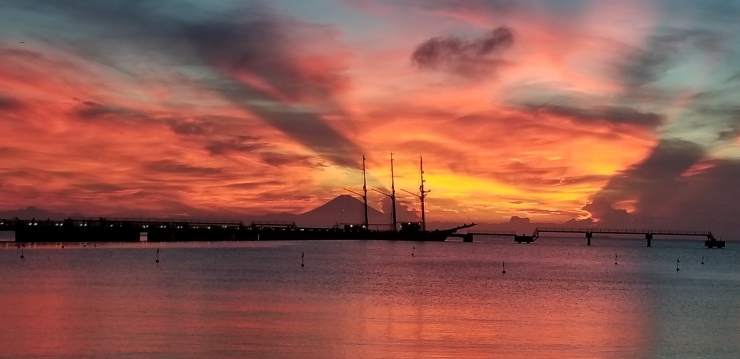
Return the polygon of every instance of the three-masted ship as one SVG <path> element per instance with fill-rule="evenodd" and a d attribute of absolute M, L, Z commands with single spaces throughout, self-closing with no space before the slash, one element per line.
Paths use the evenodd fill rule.
<path fill-rule="evenodd" d="M 360 229 L 351 230 L 354 226 L 349 227 L 345 224 L 345 228 L 347 235 L 347 239 L 379 239 L 413 241 L 443 241 L 451 235 L 459 230 L 471 227 L 476 225 L 475 223 L 465 224 L 455 227 L 447 229 L 429 231 L 426 227 L 425 202 L 426 196 L 430 191 L 425 188 L 425 183 L 423 165 L 423 157 L 419 156 L 420 183 L 419 195 L 408 191 L 404 191 L 419 198 L 420 202 L 421 218 L 421 222 L 398 222 L 397 218 L 396 201 L 396 197 L 393 154 L 391 154 L 391 193 L 386 193 L 376 190 L 374 190 L 392 199 L 391 218 L 390 230 L 385 231 L 379 230 L 370 230 L 370 225 L 368 221 L 368 204 L 365 157 L 363 155 L 363 190 L 362 194 L 356 193 L 362 197 L 364 204 L 364 223 Z"/>

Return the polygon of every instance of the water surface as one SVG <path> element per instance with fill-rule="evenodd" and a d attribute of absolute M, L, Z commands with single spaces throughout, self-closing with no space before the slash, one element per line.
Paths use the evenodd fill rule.
<path fill-rule="evenodd" d="M 740 358 L 740 253 L 731 241 L 726 249 L 705 249 L 701 241 L 653 240 L 654 248 L 645 248 L 643 240 L 593 239 L 593 246 L 585 246 L 585 239 L 542 238 L 533 244 L 516 244 L 504 239 L 474 242 L 414 243 L 377 241 L 347 241 L 133 244 L 27 246 L 23 261 L 13 243 L 0 248 L 0 357 L 61 358 L 109 357 L 216 358 Z M 161 248 L 160 263 L 155 263 L 156 248 Z M 305 267 L 301 267 L 301 253 L 305 253 Z M 676 259 L 680 259 L 680 271 L 676 272 Z M 505 260 L 507 273 L 500 273 Z"/>

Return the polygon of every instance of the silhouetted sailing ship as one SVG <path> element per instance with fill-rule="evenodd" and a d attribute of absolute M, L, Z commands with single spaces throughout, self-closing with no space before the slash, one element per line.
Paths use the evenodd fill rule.
<path fill-rule="evenodd" d="M 421 222 L 401 222 L 399 228 L 399 223 L 397 220 L 395 183 L 393 161 L 393 154 L 391 154 L 391 192 L 390 194 L 374 190 L 390 198 L 392 206 L 391 211 L 392 223 L 389 231 L 372 231 L 368 222 L 368 208 L 366 174 L 365 158 L 363 155 L 363 194 L 352 192 L 362 197 L 364 202 L 365 213 L 363 225 L 353 231 L 354 226 L 350 225 L 345 225 L 345 230 L 347 234 L 347 239 L 375 239 L 394 240 L 417 241 L 443 241 L 451 235 L 459 230 L 471 227 L 476 225 L 475 223 L 465 224 L 448 229 L 428 231 L 426 228 L 425 201 L 426 196 L 430 191 L 425 189 L 425 185 L 423 165 L 423 159 L 421 155 L 419 159 L 420 171 L 420 186 L 418 195 L 408 191 L 404 191 L 419 198 L 421 207 Z"/>
<path fill-rule="evenodd" d="M 259 233 L 259 240 L 386 240 L 409 241 L 443 241 L 459 230 L 475 226 L 475 223 L 465 224 L 455 227 L 446 229 L 429 231 L 426 227 L 425 202 L 426 196 L 429 192 L 425 187 L 423 164 L 423 159 L 420 155 L 420 180 L 419 195 L 403 190 L 419 198 L 421 206 L 421 222 L 398 222 L 397 217 L 395 180 L 394 175 L 393 156 L 391 153 L 391 192 L 387 193 L 374 189 L 377 192 L 389 197 L 391 201 L 391 221 L 389 230 L 371 230 L 369 221 L 366 170 L 366 159 L 363 155 L 363 181 L 362 194 L 348 189 L 347 190 L 363 198 L 364 210 L 364 222 L 360 224 L 350 224 L 336 225 L 331 228 L 299 228 L 292 222 L 259 223 L 257 228 L 251 228 Z"/>

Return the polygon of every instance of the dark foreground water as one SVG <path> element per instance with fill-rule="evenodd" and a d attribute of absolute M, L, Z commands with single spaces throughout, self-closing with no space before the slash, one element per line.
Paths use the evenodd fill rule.
<path fill-rule="evenodd" d="M 541 238 L 535 245 L 515 244 L 505 240 L 470 243 L 337 242 L 277 242 L 174 244 L 161 244 L 160 263 L 155 263 L 157 244 L 72 245 L 25 248 L 23 261 L 13 243 L 0 250 L 0 357 L 83 358 L 87 357 L 148 358 L 594 358 L 740 358 L 740 252 L 732 241 L 726 249 L 704 249 L 701 241 L 653 241 L 654 248 L 645 248 L 642 240 L 593 239 L 594 246 L 586 247 L 585 239 Z M 305 251 L 305 267 L 301 268 L 301 253 Z M 680 259 L 681 271 L 676 272 L 676 258 Z M 502 275 L 502 261 L 506 262 L 507 273 Z"/>

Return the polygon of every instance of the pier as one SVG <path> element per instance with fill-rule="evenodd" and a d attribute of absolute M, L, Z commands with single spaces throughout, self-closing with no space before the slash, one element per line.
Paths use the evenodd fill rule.
<path fill-rule="evenodd" d="M 394 231 L 370 231 L 362 225 L 345 224 L 327 228 L 298 227 L 294 222 L 253 222 L 246 224 L 241 221 L 206 221 L 175 219 L 109 218 L 71 218 L 59 221 L 53 220 L 25 220 L 17 219 L 0 219 L 0 231 L 15 232 L 15 242 L 25 243 L 36 242 L 54 242 L 58 243 L 71 242 L 142 242 L 232 241 L 297 240 L 345 240 L 349 239 L 364 240 L 417 240 L 418 226 L 408 225 L 409 230 Z M 426 233 L 434 235 L 445 231 L 432 231 Z M 437 240 L 444 240 L 445 237 L 436 235 Z M 454 229 L 470 227 L 466 225 Z"/>
<path fill-rule="evenodd" d="M 537 227 L 533 233 L 531 241 L 537 240 L 541 233 L 574 233 L 585 234 L 587 241 L 587 245 L 591 246 L 591 240 L 594 234 L 642 235 L 646 240 L 647 247 L 651 247 L 654 236 L 670 236 L 693 237 L 706 237 L 705 246 L 709 248 L 725 248 L 725 241 L 717 240 L 714 236 L 711 231 L 692 231 L 670 230 L 648 230 L 626 229 L 587 228 L 559 228 Z"/>
<path fill-rule="evenodd" d="M 15 231 L 15 242 L 140 242 L 145 237 L 146 241 L 157 242 L 202 240 L 206 237 L 210 240 L 247 240 L 249 227 L 245 227 L 241 221 L 214 221 L 174 219 L 169 220 L 137 218 L 69 218 L 61 221 L 49 220 L 42 220 L 0 219 L 0 231 Z"/>
<path fill-rule="evenodd" d="M 24 219 L 0 219 L 0 231 L 15 231 L 15 242 L 126 242 L 217 241 L 297 240 L 385 239 L 394 240 L 404 240 L 403 235 L 394 235 L 378 236 L 361 225 L 349 225 L 321 228 L 299 227 L 293 222 L 252 222 L 246 225 L 241 221 L 215 221 L 171 219 L 117 218 L 69 218 L 61 221 L 49 220 Z M 640 235 L 645 238 L 647 247 L 651 247 L 654 236 L 706 237 L 705 246 L 709 248 L 725 248 L 725 241 L 719 240 L 709 231 L 646 230 L 593 228 L 561 228 L 537 227 L 531 235 L 519 235 L 513 231 L 494 231 L 484 232 L 450 233 L 448 237 L 462 238 L 463 242 L 473 242 L 475 236 L 497 236 L 512 237 L 516 243 L 531 243 L 536 241 L 542 233 L 558 233 L 583 234 L 586 238 L 586 244 L 590 246 L 594 234 Z"/>
<path fill-rule="evenodd" d="M 463 238 L 463 242 L 473 242 L 474 237 L 479 236 L 508 236 L 513 238 L 516 243 L 530 243 L 534 242 L 539 238 L 541 233 L 571 233 L 584 234 L 587 240 L 587 245 L 591 246 L 591 241 L 594 234 L 642 235 L 646 240 L 647 247 L 652 247 L 652 241 L 655 236 L 703 237 L 706 237 L 705 246 L 709 248 L 725 248 L 725 241 L 721 240 L 717 240 L 711 231 L 690 231 L 668 230 L 648 230 L 626 229 L 590 228 L 569 228 L 547 227 L 539 227 L 534 230 L 532 235 L 523 234 L 519 236 L 516 232 L 510 231 L 476 232 L 458 233 L 449 236 Z"/>

